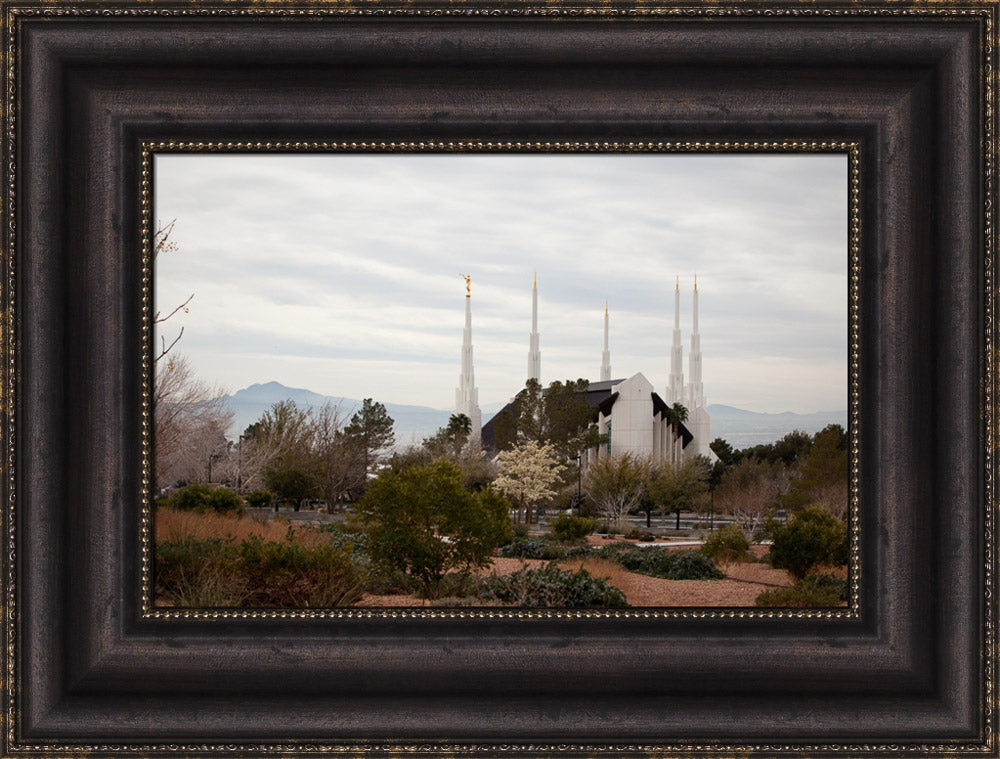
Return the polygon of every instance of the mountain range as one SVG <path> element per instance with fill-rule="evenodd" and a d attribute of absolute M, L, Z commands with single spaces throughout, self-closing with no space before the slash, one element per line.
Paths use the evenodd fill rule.
<path fill-rule="evenodd" d="M 762 413 L 720 404 L 711 404 L 706 408 L 711 416 L 711 438 L 722 437 L 737 449 L 775 441 L 794 429 L 813 434 L 832 422 L 847 427 L 847 411 L 824 411 L 807 414 L 784 413 Z M 301 407 L 318 408 L 329 402 L 339 407 L 340 415 L 345 424 L 361 405 L 362 400 L 318 394 L 307 389 L 293 388 L 274 381 L 253 385 L 223 397 L 226 406 L 234 412 L 234 420 L 227 434 L 234 439 L 248 426 L 259 419 L 273 404 L 283 400 L 291 400 Z M 395 424 L 396 442 L 398 446 L 417 444 L 447 424 L 451 411 L 422 406 L 382 402 Z M 501 409 L 506 401 L 482 406 L 484 423 Z"/>

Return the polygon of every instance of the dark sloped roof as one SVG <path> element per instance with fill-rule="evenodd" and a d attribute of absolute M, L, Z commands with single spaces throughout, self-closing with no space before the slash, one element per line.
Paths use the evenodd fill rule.
<path fill-rule="evenodd" d="M 597 411 L 605 415 L 609 414 L 615 402 L 620 395 L 616 392 L 612 392 L 612 387 L 626 380 L 616 379 L 594 382 L 589 382 L 586 392 L 586 399 L 590 408 L 594 410 L 596 421 Z M 506 412 L 513 413 L 516 405 L 510 401 L 482 427 L 481 440 L 484 449 L 495 449 L 495 435 L 494 422 Z M 671 407 L 656 393 L 652 392 L 652 400 L 654 411 L 666 415 Z M 693 435 L 682 422 L 679 426 L 679 431 L 683 440 L 682 447 L 686 447 L 693 439 Z"/>

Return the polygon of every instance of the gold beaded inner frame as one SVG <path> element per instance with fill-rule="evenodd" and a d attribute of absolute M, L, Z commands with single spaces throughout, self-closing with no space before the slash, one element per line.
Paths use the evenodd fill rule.
<path fill-rule="evenodd" d="M 142 369 L 142 473 L 140 531 L 141 543 L 142 611 L 145 618 L 168 620 L 283 619 L 348 618 L 371 619 L 516 619 L 520 620 L 661 618 L 698 619 L 724 618 L 767 619 L 793 618 L 822 620 L 858 618 L 859 612 L 859 591 L 862 579 L 859 508 L 859 398 L 859 297 L 861 221 L 860 212 L 860 143 L 853 141 L 818 141 L 787 139 L 768 141 L 590 142 L 529 141 L 301 142 L 236 141 L 212 142 L 169 140 L 150 141 L 142 143 L 140 202 L 143 217 L 140 235 L 142 258 L 142 341 L 144 361 Z M 597 610 L 477 607 L 459 608 L 410 607 L 386 608 L 164 608 L 155 606 L 153 524 L 153 394 L 153 276 L 154 234 L 153 159 L 156 154 L 182 153 L 231 154 L 290 153 L 354 154 L 359 153 L 412 154 L 432 152 L 454 154 L 516 153 L 525 154 L 663 154 L 667 153 L 738 154 L 842 154 L 848 159 L 848 242 L 847 255 L 848 369 L 848 601 L 846 607 L 833 609 L 685 608 L 638 607 L 629 609 Z"/>

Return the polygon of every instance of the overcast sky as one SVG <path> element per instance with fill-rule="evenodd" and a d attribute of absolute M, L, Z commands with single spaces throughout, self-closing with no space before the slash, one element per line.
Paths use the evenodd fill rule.
<path fill-rule="evenodd" d="M 704 387 L 708 401 L 767 412 L 847 409 L 847 158 L 835 155 L 357 155 L 163 155 L 155 158 L 155 204 L 158 223 L 174 220 L 178 250 L 162 254 L 154 266 L 156 309 L 167 312 L 194 292 L 189 309 L 163 326 L 168 340 L 183 324 L 185 332 L 176 350 L 188 356 L 200 377 L 230 392 L 271 380 L 325 394 L 451 409 L 459 374 L 466 287 L 460 273 L 471 273 L 475 370 L 481 405 L 509 399 L 526 380 L 532 277 L 537 272 L 543 381 L 599 377 L 605 300 L 609 301 L 612 375 L 623 378 L 641 371 L 663 394 L 669 371 L 675 276 L 680 276 L 684 371 L 687 376 L 693 279 L 698 276 Z"/>

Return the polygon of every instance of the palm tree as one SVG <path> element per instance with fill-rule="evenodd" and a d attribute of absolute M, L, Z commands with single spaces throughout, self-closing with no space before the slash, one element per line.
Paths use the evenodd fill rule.
<path fill-rule="evenodd" d="M 668 418 L 670 422 L 672 431 L 671 446 L 673 451 L 673 444 L 678 436 L 678 425 L 688 420 L 688 410 L 682 403 L 676 402 L 668 409 Z"/>

